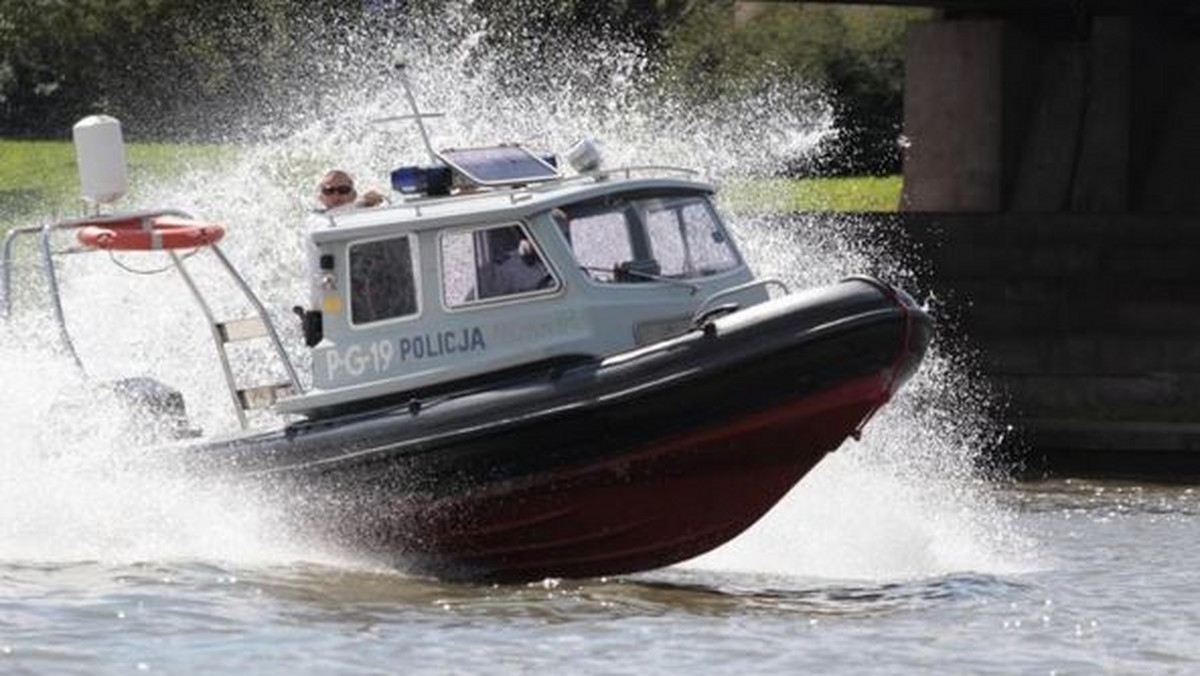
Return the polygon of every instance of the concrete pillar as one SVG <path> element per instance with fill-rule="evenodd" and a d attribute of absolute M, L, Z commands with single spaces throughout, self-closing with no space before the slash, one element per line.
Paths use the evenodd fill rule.
<path fill-rule="evenodd" d="M 905 135 L 903 209 L 911 211 L 1123 213 L 1200 213 L 1200 75 L 1200 41 L 1189 24 L 1158 15 L 1093 17 L 1087 26 L 1048 22 L 1044 18 L 954 19 L 911 26 L 908 39 L 904 123 Z"/>
<path fill-rule="evenodd" d="M 1131 143 L 1132 48 L 1131 18 L 1126 17 L 1099 17 L 1094 19 L 1089 44 L 1087 86 L 1080 152 L 1076 164 L 1071 210 L 1087 212 L 1120 212 L 1129 210 Z"/>
<path fill-rule="evenodd" d="M 1014 22 L 1008 25 L 1005 64 L 1005 135 L 1004 144 L 1005 208 L 1012 211 L 1027 212 L 1056 212 L 1069 210 L 1072 196 L 1072 184 L 1080 149 L 1080 130 L 1083 120 L 1086 65 L 1086 43 L 1062 40 Z"/>
<path fill-rule="evenodd" d="M 1131 209 L 1144 212 L 1200 212 L 1200 117 L 1200 44 L 1187 26 L 1157 18 L 1138 18 L 1134 24 L 1132 103 Z"/>
<path fill-rule="evenodd" d="M 1002 52 L 1003 22 L 994 20 L 962 20 L 916 24 L 910 29 L 907 41 L 904 124 L 905 141 L 902 209 L 916 211 L 997 211 L 1002 208 Z"/>

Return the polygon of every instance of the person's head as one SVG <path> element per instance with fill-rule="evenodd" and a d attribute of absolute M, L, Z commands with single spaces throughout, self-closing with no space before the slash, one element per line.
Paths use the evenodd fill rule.
<path fill-rule="evenodd" d="M 326 209 L 330 209 L 352 203 L 356 200 L 357 195 L 353 179 L 347 172 L 340 170 L 331 170 L 325 174 L 319 185 L 318 194 L 318 199 Z"/>

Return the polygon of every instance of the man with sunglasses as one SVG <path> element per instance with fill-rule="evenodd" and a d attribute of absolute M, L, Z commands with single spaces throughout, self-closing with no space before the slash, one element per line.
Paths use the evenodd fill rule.
<path fill-rule="evenodd" d="M 314 211 L 327 213 L 347 210 L 359 207 L 373 207 L 382 203 L 386 198 L 376 190 L 369 190 L 360 197 L 355 189 L 353 177 L 347 172 L 339 169 L 334 169 L 327 172 L 318 185 L 317 196 L 319 204 Z M 305 336 L 306 345 L 313 348 L 321 339 L 320 313 L 313 310 L 306 310 L 304 306 L 298 305 L 292 309 L 300 318 Z M 310 237 L 305 237 L 305 246 L 309 277 L 316 279 L 325 275 L 326 271 L 320 267 L 320 256 Z M 310 304 L 311 309 L 322 307 L 323 300 L 319 292 L 320 286 L 314 283 Z M 332 224 L 332 220 L 320 219 L 309 219 L 309 228 L 327 227 Z"/>
<path fill-rule="evenodd" d="M 329 211 L 349 206 L 360 207 L 374 207 L 383 202 L 384 198 L 382 194 L 374 190 L 369 190 L 360 197 L 355 190 L 353 178 L 345 171 L 336 169 L 327 172 L 320 183 L 318 191 L 318 199 L 321 205 L 321 210 Z"/>

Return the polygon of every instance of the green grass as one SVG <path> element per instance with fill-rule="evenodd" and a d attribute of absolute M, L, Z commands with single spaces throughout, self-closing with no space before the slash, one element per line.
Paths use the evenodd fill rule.
<path fill-rule="evenodd" d="M 79 185 L 73 146 L 69 141 L 29 141 L 0 139 L 0 230 L 40 212 L 77 215 Z M 725 205 L 736 211 L 753 213 L 801 211 L 897 211 L 902 180 L 899 176 L 876 177 L 800 179 L 767 178 L 742 181 L 725 186 L 724 199 Z M 216 164 L 234 155 L 229 147 L 213 145 L 130 143 L 127 148 L 131 190 L 154 177 L 168 174 L 182 166 L 192 167 Z"/>
<path fill-rule="evenodd" d="M 73 145 L 68 141 L 33 141 L 0 139 L 0 229 L 39 211 L 77 213 L 79 202 L 79 182 Z M 131 190 L 135 190 L 140 180 L 168 173 L 182 164 L 192 167 L 218 163 L 230 154 L 227 149 L 217 145 L 142 143 L 129 143 L 126 150 Z"/>
<path fill-rule="evenodd" d="M 725 197 L 729 206 L 736 211 L 755 212 L 832 211 L 843 212 L 896 212 L 900 201 L 902 180 L 899 175 L 882 177 L 817 178 L 801 179 L 770 178 L 739 182 L 728 187 Z"/>

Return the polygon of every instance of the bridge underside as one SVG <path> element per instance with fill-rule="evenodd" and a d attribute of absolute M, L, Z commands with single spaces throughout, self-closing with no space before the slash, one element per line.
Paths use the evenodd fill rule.
<path fill-rule="evenodd" d="M 1165 15 L 1089 16 L 1078 31 L 1035 17 L 947 19 L 913 26 L 909 36 L 905 102 L 905 209 L 919 211 L 1200 212 L 1200 106 L 1200 45 L 1190 21 L 1176 21 Z"/>
<path fill-rule="evenodd" d="M 868 3 L 942 8 L 940 19 L 910 26 L 907 49 L 904 125 L 904 186 L 900 218 L 907 238 L 921 245 L 925 289 L 944 302 L 940 315 L 978 350 L 981 369 L 1009 404 L 1006 414 L 1023 446 L 1028 468 L 1062 474 L 1120 474 L 1169 480 L 1200 477 L 1200 243 L 1200 2 L 1169 0 L 898 0 Z"/>
<path fill-rule="evenodd" d="M 1129 15 L 1200 14 L 1200 9 L 1193 0 L 826 0 L 799 0 L 808 4 L 850 4 L 938 8 L 958 13 L 995 14 L 1008 16 L 1025 15 L 1066 15 L 1087 16 L 1121 14 Z"/>
<path fill-rule="evenodd" d="M 907 55 L 903 208 L 913 236 L 933 243 L 931 285 L 956 303 L 950 310 L 979 351 L 990 380 L 1011 402 L 1009 414 L 1021 438 L 1029 440 L 1030 465 L 1065 474 L 1114 473 L 1167 478 L 1200 477 L 1200 363 L 1195 358 L 1200 333 L 1199 258 L 1195 255 L 1200 223 L 1200 45 L 1196 10 L 1177 3 L 1043 3 L 1092 7 L 1066 18 L 1030 11 L 1027 3 L 972 3 L 964 1 L 944 5 L 1004 6 L 1001 14 L 987 16 L 975 8 L 911 28 Z"/>

